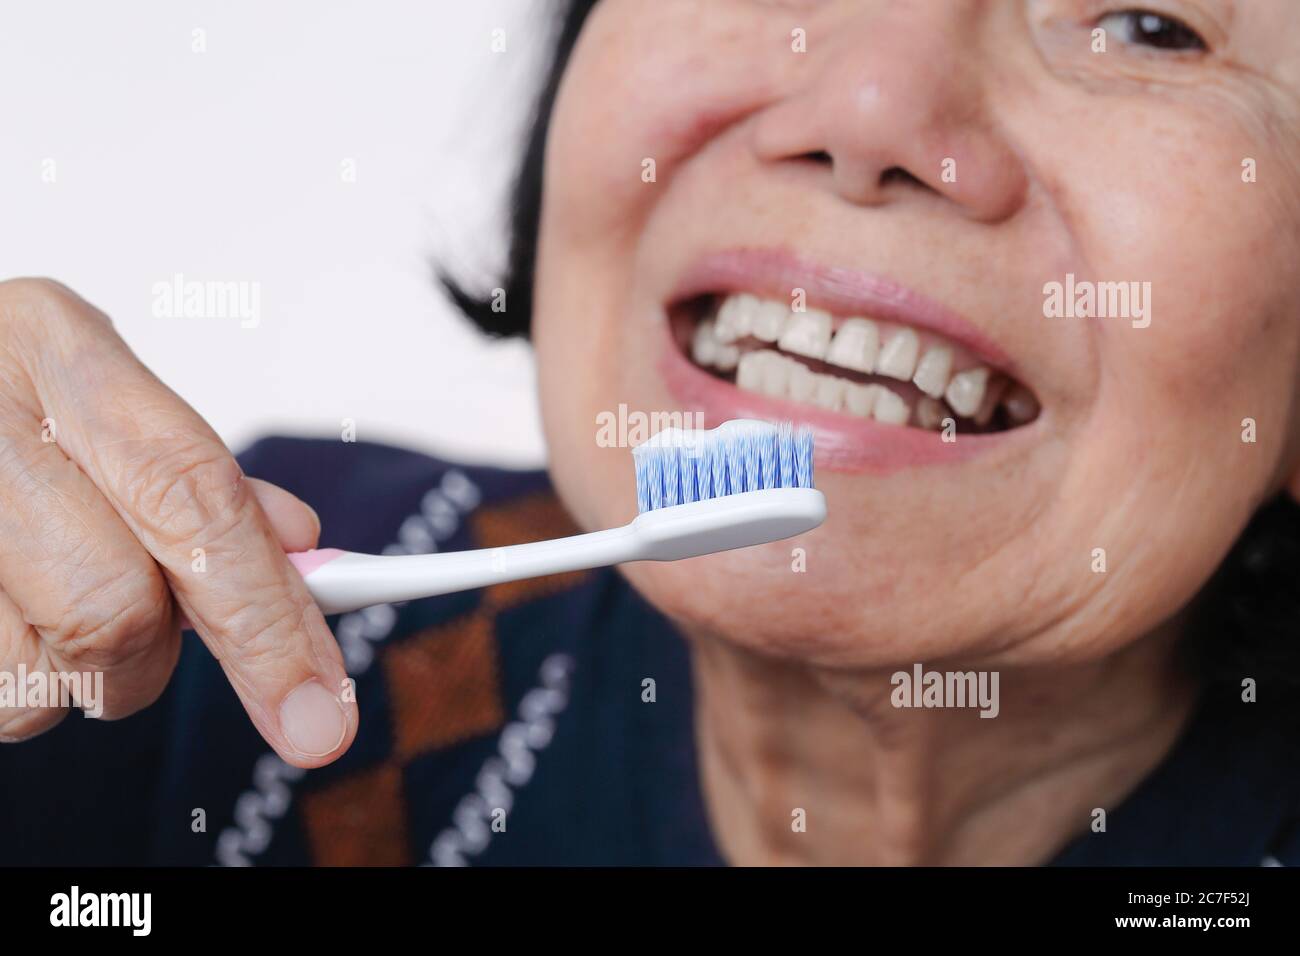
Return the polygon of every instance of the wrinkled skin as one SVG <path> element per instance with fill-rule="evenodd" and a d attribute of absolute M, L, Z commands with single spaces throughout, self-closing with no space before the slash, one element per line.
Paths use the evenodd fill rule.
<path fill-rule="evenodd" d="M 284 553 L 314 547 L 320 528 L 314 512 L 287 491 L 243 475 L 227 448 L 199 416 L 137 361 L 103 314 L 57 282 L 25 279 L 0 283 L 0 542 L 0 672 L 103 672 L 102 718 L 122 718 L 152 703 L 166 686 L 179 654 L 182 614 L 188 617 L 225 670 L 255 725 L 283 758 L 302 767 L 320 766 L 345 751 L 356 730 L 356 706 L 343 691 L 346 676 L 339 650 L 319 611 Z M 37 735 L 65 718 L 68 708 L 37 707 L 0 710 L 0 738 L 12 742 Z"/>

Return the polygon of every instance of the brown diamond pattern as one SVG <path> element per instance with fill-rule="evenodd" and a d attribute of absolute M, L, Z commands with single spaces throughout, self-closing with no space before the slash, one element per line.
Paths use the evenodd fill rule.
<path fill-rule="evenodd" d="M 388 761 L 300 797 L 302 817 L 313 860 L 320 865 L 407 865 L 411 864 L 402 769 L 419 756 L 501 728 L 507 720 L 501 695 L 494 626 L 499 611 L 579 585 L 588 572 L 574 572 L 491 586 L 476 611 L 379 648 L 378 665 L 383 668 L 390 706 L 394 745 Z M 492 548 L 578 533 L 555 496 L 547 491 L 474 513 L 470 519 L 476 547 Z"/>

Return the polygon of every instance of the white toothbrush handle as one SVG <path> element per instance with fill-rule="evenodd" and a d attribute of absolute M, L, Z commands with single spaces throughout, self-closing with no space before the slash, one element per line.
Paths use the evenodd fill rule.
<path fill-rule="evenodd" d="M 374 604 L 407 601 L 550 574 L 594 568 L 619 563 L 637 558 L 637 537 L 631 525 L 564 538 L 490 549 L 420 555 L 375 555 L 350 552 L 331 552 L 329 560 L 302 574 L 309 590 L 325 615 L 341 613 Z M 290 556 L 302 570 L 301 562 L 319 551 Z"/>
<path fill-rule="evenodd" d="M 676 560 L 779 540 L 811 530 L 821 524 L 827 511 L 822 492 L 809 488 L 782 488 L 746 492 L 645 512 L 623 527 L 557 539 L 497 548 L 423 555 L 373 555 L 325 549 L 288 555 L 324 613 L 337 614 L 375 604 L 412 600 L 545 575 L 593 568 L 640 560 Z"/>

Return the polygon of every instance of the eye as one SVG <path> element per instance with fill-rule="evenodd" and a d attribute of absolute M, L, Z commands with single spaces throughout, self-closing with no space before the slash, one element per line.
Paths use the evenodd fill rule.
<path fill-rule="evenodd" d="M 1177 18 L 1141 9 L 1135 9 L 1106 14 L 1097 23 L 1110 35 L 1116 35 L 1125 43 L 1146 46 L 1161 50 L 1180 51 L 1206 51 L 1208 46 L 1203 38 L 1187 24 Z"/>

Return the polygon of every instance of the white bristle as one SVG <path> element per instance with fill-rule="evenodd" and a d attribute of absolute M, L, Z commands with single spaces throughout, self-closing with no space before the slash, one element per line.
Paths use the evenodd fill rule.
<path fill-rule="evenodd" d="M 639 512 L 746 492 L 777 488 L 812 488 L 813 437 L 811 428 L 796 429 L 789 423 L 776 425 L 754 420 L 732 420 L 712 430 L 665 429 L 633 450 Z"/>

